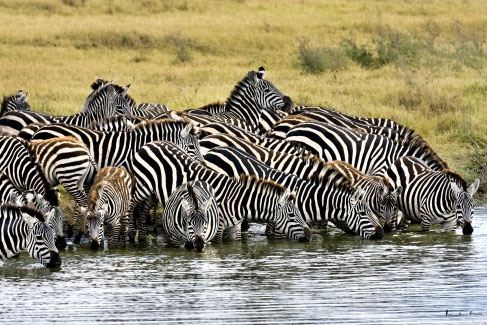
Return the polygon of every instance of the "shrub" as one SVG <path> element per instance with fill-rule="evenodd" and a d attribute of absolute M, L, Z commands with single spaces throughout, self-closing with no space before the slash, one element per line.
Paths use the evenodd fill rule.
<path fill-rule="evenodd" d="M 299 64 L 304 71 L 315 74 L 323 73 L 325 71 L 336 71 L 346 69 L 348 63 L 345 55 L 341 49 L 324 47 L 314 47 L 310 45 L 309 41 L 305 39 L 306 40 L 301 40 L 298 50 L 298 56 Z"/>

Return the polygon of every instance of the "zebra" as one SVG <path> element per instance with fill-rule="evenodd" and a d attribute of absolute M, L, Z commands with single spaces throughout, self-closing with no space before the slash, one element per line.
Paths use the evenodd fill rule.
<path fill-rule="evenodd" d="M 146 144 L 136 153 L 133 160 L 134 182 L 133 198 L 131 204 L 131 216 L 138 215 L 139 240 L 144 240 L 145 232 L 144 226 L 146 213 L 158 200 L 164 207 L 170 194 L 179 186 L 190 180 L 196 180 L 204 181 L 211 185 L 214 189 L 219 207 L 220 217 L 220 223 L 218 232 L 214 240 L 219 242 L 223 235 L 223 230 L 240 224 L 244 218 L 254 218 L 266 222 L 275 222 L 277 227 L 291 238 L 303 241 L 309 241 L 311 233 L 294 204 L 294 196 L 281 185 L 261 178 L 247 176 L 243 175 L 236 181 L 207 168 L 193 159 L 178 147 L 168 142 L 160 141 Z M 135 236 L 134 220 L 130 220 L 129 240 L 133 243 Z"/>
<path fill-rule="evenodd" d="M 108 241 L 109 247 L 118 247 L 126 242 L 128 213 L 131 199 L 132 180 L 131 176 L 124 168 L 116 167 L 103 167 L 99 172 L 90 190 L 87 215 L 87 225 L 91 239 L 91 248 L 96 250 L 104 240 L 105 229 L 108 234 Z"/>
<path fill-rule="evenodd" d="M 258 129 L 260 134 L 265 134 L 270 130 L 271 130 L 273 126 L 284 118 L 288 116 L 288 113 L 285 112 L 280 110 L 272 110 L 267 108 L 263 108 L 262 111 L 259 121 Z"/>
<path fill-rule="evenodd" d="M 74 199 L 77 205 L 81 210 L 81 227 L 79 230 L 74 242 L 78 244 L 84 232 L 85 220 L 88 202 L 87 193 L 89 188 L 98 172 L 98 166 L 91 156 L 86 146 L 75 138 L 71 137 L 61 137 L 52 139 L 32 141 L 28 145 L 29 150 L 44 174 L 46 178 L 52 186 L 62 185 L 65 189 Z M 68 236 L 72 237 L 72 228 L 76 220 L 70 218 L 68 228 Z"/>
<path fill-rule="evenodd" d="M 205 247 L 207 243 L 213 239 L 217 233 L 219 224 L 219 213 L 214 191 L 211 185 L 203 181 L 191 181 L 178 187 L 169 197 L 162 216 L 163 226 L 173 246 L 179 247 L 183 245 L 188 249 L 195 247 L 198 251 L 202 251 Z"/>
<path fill-rule="evenodd" d="M 211 105 L 207 105 L 198 109 L 207 111 L 216 119 L 224 122 L 230 119 L 240 120 L 246 122 L 251 130 L 257 130 L 263 107 L 273 110 L 282 110 L 288 113 L 294 106 L 290 97 L 286 95 L 279 90 L 270 82 L 264 79 L 265 75 L 265 68 L 259 67 L 258 71 L 249 71 L 245 77 L 235 86 L 225 103 L 218 103 Z M 200 115 L 200 118 L 205 117 Z"/>
<path fill-rule="evenodd" d="M 345 162 L 338 161 L 326 162 L 320 158 L 314 155 L 310 155 L 299 157 L 285 153 L 271 150 L 266 148 L 226 134 L 206 136 L 200 142 L 202 153 L 206 154 L 210 149 L 220 146 L 229 146 L 237 148 L 243 151 L 270 167 L 286 173 L 291 173 L 305 180 L 313 181 L 318 184 L 324 181 L 329 182 L 335 178 L 337 173 L 341 175 L 337 179 L 345 179 L 354 188 L 360 185 L 364 192 L 365 199 L 369 204 L 372 211 L 378 217 L 385 230 L 390 231 L 396 223 L 397 217 L 397 209 L 396 198 L 401 189 L 400 187 L 393 192 L 388 180 L 384 177 L 372 176 L 366 175 Z"/>
<path fill-rule="evenodd" d="M 32 137 L 32 141 L 44 139 L 50 139 L 63 136 L 70 136 L 75 138 L 86 145 L 91 155 L 94 159 L 99 167 L 113 166 L 118 167 L 124 167 L 130 172 L 130 161 L 134 153 L 143 145 L 148 142 L 163 140 L 174 142 L 194 158 L 198 160 L 202 159 L 200 152 L 198 138 L 197 140 L 198 129 L 186 120 L 182 120 L 175 116 L 176 120 L 169 119 L 161 120 L 149 120 L 138 123 L 131 132 L 106 132 L 96 131 L 84 128 L 62 124 L 54 124 L 48 125 L 36 131 Z"/>
<path fill-rule="evenodd" d="M 99 121 L 108 116 L 118 114 L 125 114 L 130 115 L 130 104 L 133 100 L 127 95 L 130 85 L 128 85 L 124 88 L 110 83 L 101 83 L 98 79 L 92 86 L 93 92 L 89 95 L 84 104 L 83 109 L 79 113 L 69 116 L 56 116 L 30 111 L 13 111 L 5 113 L 0 119 L 0 132 L 5 135 L 16 135 L 26 126 L 33 123 L 42 123 L 46 124 L 53 123 L 63 123 L 85 127 L 94 121 Z"/>
<path fill-rule="evenodd" d="M 422 160 L 432 169 L 441 171 L 448 166 L 419 135 L 414 136 L 404 140 L 400 143 L 383 136 L 358 132 L 321 122 L 304 122 L 295 126 L 287 133 L 286 142 L 296 143 L 304 146 L 313 153 L 327 161 L 338 160 L 344 161 L 366 174 L 378 176 L 384 176 L 388 168 L 400 157 L 410 155 Z"/>
<path fill-rule="evenodd" d="M 473 197 L 479 186 L 479 178 L 467 189 L 467 183 L 460 175 L 448 169 L 441 171 L 432 171 L 422 160 L 409 156 L 398 158 L 387 171 L 387 175 L 391 180 L 393 186 L 401 186 L 405 189 L 398 199 L 399 208 L 403 213 L 407 222 L 421 223 L 422 231 L 429 231 L 432 224 L 441 224 L 446 231 L 455 229 L 457 222 L 461 225 L 464 235 L 473 233 L 472 222 L 474 203 Z"/>
<path fill-rule="evenodd" d="M 0 117 L 2 116 L 6 113 L 11 111 L 20 110 L 30 111 L 31 109 L 28 103 L 27 102 L 28 93 L 23 93 L 23 91 L 19 90 L 17 94 L 9 96 L 4 96 L 2 101 L 0 113 Z"/>
<path fill-rule="evenodd" d="M 271 168 L 240 149 L 232 147 L 217 147 L 210 150 L 204 157 L 207 166 L 223 174 L 233 177 L 243 174 L 267 178 L 293 189 L 296 194 L 297 207 L 306 222 L 325 222 L 330 221 L 345 232 L 358 234 L 364 238 L 379 239 L 384 236 L 384 231 L 378 219 L 374 216 L 367 203 L 363 201 L 363 190 L 358 186 L 354 189 L 348 181 L 330 183 L 320 182 L 320 183 L 304 180 L 294 175 Z"/>
<path fill-rule="evenodd" d="M 44 216 L 38 211 L 27 206 L 19 207 L 7 204 L 8 205 L 0 205 L 0 257 L 2 261 L 16 256 L 22 251 L 26 250 L 30 256 L 48 268 L 55 268 L 61 266 L 61 258 L 55 245 L 55 232 L 49 224 L 49 220 L 53 217 L 54 210 Z"/>
<path fill-rule="evenodd" d="M 52 188 L 51 184 L 49 183 L 39 165 L 37 165 L 34 156 L 32 156 L 26 142 L 13 137 L 0 136 L 0 150 L 3 154 L 0 160 L 0 170 L 5 175 L 2 175 L 3 183 L 8 184 L 4 187 L 7 190 L 13 187 L 19 192 L 24 193 L 31 193 L 34 203 L 41 212 L 45 212 L 55 209 L 55 218 L 50 219 L 57 235 L 56 244 L 58 248 L 63 249 L 67 246 L 63 232 L 62 224 L 64 216 L 59 207 L 59 192 Z"/>
<path fill-rule="evenodd" d="M 114 115 L 105 118 L 100 121 L 95 121 L 87 126 L 87 128 L 92 130 L 105 132 L 122 131 L 131 131 L 134 129 L 135 125 L 145 120 L 145 118 L 135 116 L 119 115 Z"/>
<path fill-rule="evenodd" d="M 294 108 L 292 114 L 298 114 L 309 117 L 315 120 L 322 121 L 341 126 L 349 125 L 350 128 L 354 124 L 361 127 L 368 126 L 377 127 L 376 132 L 369 132 L 369 133 L 388 132 L 383 129 L 392 129 L 392 134 L 398 141 L 406 139 L 414 134 L 415 131 L 399 124 L 393 120 L 384 118 L 371 118 L 359 117 L 342 113 L 325 107 L 318 107 L 300 106 Z"/>

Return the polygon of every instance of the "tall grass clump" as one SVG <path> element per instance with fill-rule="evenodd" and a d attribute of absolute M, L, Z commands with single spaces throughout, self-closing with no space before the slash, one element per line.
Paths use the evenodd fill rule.
<path fill-rule="evenodd" d="M 347 68 L 348 60 L 342 50 L 338 48 L 322 47 L 316 47 L 311 45 L 308 39 L 301 39 L 298 49 L 298 58 L 300 67 L 306 72 L 314 74 L 319 74 L 328 71 L 335 71 L 342 70 Z"/>
<path fill-rule="evenodd" d="M 465 168 L 471 179 L 479 178 L 480 182 L 480 186 L 478 192 L 480 194 L 487 194 L 487 151 L 484 149 L 480 149 L 479 147 L 475 147 L 469 156 Z"/>

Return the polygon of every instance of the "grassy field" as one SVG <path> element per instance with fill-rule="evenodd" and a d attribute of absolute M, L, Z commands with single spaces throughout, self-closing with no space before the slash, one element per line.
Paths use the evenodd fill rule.
<path fill-rule="evenodd" d="M 267 78 L 292 98 L 297 105 L 321 105 L 357 115 L 391 118 L 414 129 L 425 138 L 440 155 L 469 180 L 479 177 L 484 195 L 487 189 L 487 2 L 470 0 L 456 1 L 359 1 L 293 1 L 160 1 L 152 0 L 130 1 L 59 0 L 33 1 L 0 0 L 0 90 L 5 95 L 14 94 L 19 88 L 29 92 L 29 102 L 35 110 L 56 114 L 71 114 L 79 111 L 90 90 L 89 85 L 97 78 L 113 79 L 120 84 L 133 84 L 130 93 L 137 102 L 158 102 L 175 109 L 195 107 L 226 98 L 235 84 L 250 70 L 262 65 L 267 69 Z"/>

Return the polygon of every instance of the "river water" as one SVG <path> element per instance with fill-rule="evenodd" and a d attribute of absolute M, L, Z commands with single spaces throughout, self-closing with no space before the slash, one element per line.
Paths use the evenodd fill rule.
<path fill-rule="evenodd" d="M 88 244 L 77 246 L 70 245 L 62 254 L 63 264 L 60 270 L 49 270 L 38 264 L 25 253 L 20 258 L 9 260 L 0 266 L 0 322 L 4 324 L 60 322 L 64 323 L 89 324 L 99 322 L 132 323 L 170 323 L 307 324 L 311 323 L 418 324 L 446 323 L 487 324 L 487 210 L 477 210 L 474 219 L 474 232 L 472 236 L 462 236 L 460 229 L 454 234 L 441 232 L 439 228 L 429 233 L 421 233 L 416 225 L 405 232 L 393 233 L 378 241 L 364 240 L 333 229 L 314 233 L 310 243 L 299 243 L 288 240 L 268 240 L 264 235 L 264 225 L 253 225 L 242 242 L 229 242 L 210 246 L 202 253 L 167 247 L 165 240 L 159 236 L 147 244 L 116 250 L 92 252 Z"/>

